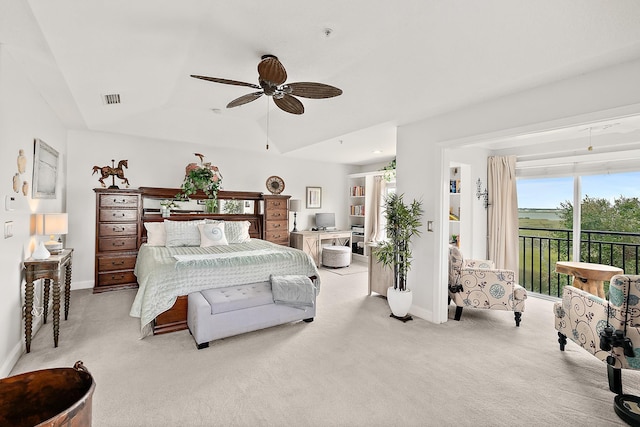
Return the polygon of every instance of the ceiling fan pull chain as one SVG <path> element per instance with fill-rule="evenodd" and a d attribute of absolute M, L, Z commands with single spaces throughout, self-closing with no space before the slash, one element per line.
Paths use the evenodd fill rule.
<path fill-rule="evenodd" d="M 267 96 L 267 104 L 266 102 L 267 108 L 267 123 L 266 142 L 266 150 L 269 150 L 269 99 Z"/>

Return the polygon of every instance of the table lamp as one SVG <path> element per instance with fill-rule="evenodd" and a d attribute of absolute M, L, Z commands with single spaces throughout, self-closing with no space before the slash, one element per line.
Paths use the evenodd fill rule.
<path fill-rule="evenodd" d="M 298 232 L 297 228 L 296 219 L 297 214 L 301 209 L 301 200 L 297 199 L 291 199 L 289 202 L 289 211 L 293 212 L 294 214 L 294 225 L 293 232 Z"/>
<path fill-rule="evenodd" d="M 63 247 L 61 239 L 55 240 L 55 236 L 69 233 L 68 232 L 68 215 L 65 213 L 48 213 L 44 214 L 38 214 L 36 217 L 36 233 L 40 235 L 50 235 L 50 239 L 47 243 L 40 242 L 38 246 L 31 256 L 35 259 L 46 259 L 52 254 L 58 254 L 62 251 Z"/>

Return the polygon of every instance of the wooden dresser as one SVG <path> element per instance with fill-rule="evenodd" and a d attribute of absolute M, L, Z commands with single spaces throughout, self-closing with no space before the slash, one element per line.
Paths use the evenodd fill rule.
<path fill-rule="evenodd" d="M 264 224 L 265 240 L 278 244 L 289 246 L 289 241 L 288 202 L 291 196 L 279 195 L 263 195 L 264 205 Z"/>
<path fill-rule="evenodd" d="M 127 288 L 136 288 L 138 285 L 133 271 L 135 266 L 138 248 L 141 242 L 141 227 L 142 207 L 141 192 L 136 189 L 101 189 L 94 189 L 96 196 L 96 227 L 95 272 L 94 293 Z"/>

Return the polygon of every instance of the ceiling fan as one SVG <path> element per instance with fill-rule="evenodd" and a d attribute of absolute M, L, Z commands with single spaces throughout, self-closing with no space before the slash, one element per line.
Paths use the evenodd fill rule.
<path fill-rule="evenodd" d="M 304 106 L 296 97 L 319 99 L 335 97 L 343 94 L 341 89 L 326 84 L 311 82 L 302 82 L 285 84 L 287 77 L 286 69 L 275 55 L 263 55 L 258 65 L 259 85 L 239 81 L 220 78 L 196 75 L 190 77 L 225 84 L 249 87 L 262 90 L 248 94 L 233 100 L 226 107 L 233 108 L 256 100 L 263 95 L 271 96 L 278 107 L 286 112 L 299 115 L 304 113 Z"/>

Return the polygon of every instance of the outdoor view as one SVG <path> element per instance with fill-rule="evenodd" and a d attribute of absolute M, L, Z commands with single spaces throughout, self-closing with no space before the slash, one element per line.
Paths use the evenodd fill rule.
<path fill-rule="evenodd" d="M 571 277 L 555 273 L 555 261 L 580 261 L 611 265 L 622 268 L 627 274 L 639 274 L 640 246 L 640 172 L 581 176 L 580 259 L 572 259 L 574 224 L 573 218 L 574 178 L 570 177 L 518 180 L 518 197 L 520 238 L 519 280 L 527 289 L 547 295 L 560 296 L 564 285 L 570 283 Z"/>

